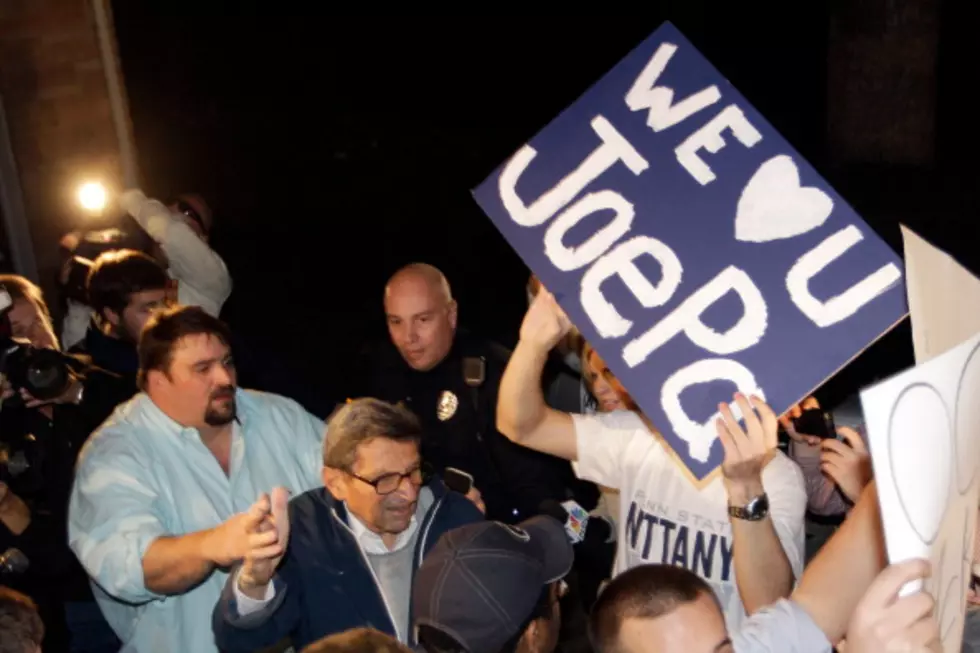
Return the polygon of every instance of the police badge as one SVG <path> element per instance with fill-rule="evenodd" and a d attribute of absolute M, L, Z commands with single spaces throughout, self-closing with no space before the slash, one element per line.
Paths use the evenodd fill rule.
<path fill-rule="evenodd" d="M 445 421 L 451 418 L 455 413 L 458 407 L 459 401 L 456 395 L 448 390 L 444 390 L 440 396 L 437 405 L 437 416 L 440 421 Z"/>

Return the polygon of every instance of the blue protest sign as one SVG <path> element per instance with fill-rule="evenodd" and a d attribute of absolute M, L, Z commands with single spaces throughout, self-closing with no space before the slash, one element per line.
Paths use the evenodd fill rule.
<path fill-rule="evenodd" d="M 719 466 L 724 455 L 713 424 L 719 402 L 730 402 L 734 390 L 760 394 L 780 413 L 791 407 L 907 314 L 900 260 L 855 212 L 672 25 L 667 22 L 474 190 L 475 199 L 629 390 L 695 481 L 705 481 Z"/>

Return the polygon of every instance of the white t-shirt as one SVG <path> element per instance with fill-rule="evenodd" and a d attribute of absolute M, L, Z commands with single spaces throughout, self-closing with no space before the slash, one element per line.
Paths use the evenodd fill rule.
<path fill-rule="evenodd" d="M 727 495 L 722 479 L 718 477 L 700 490 L 693 485 L 673 461 L 661 441 L 650 432 L 637 414 L 628 410 L 594 415 L 572 415 L 577 435 L 578 461 L 573 467 L 580 478 L 620 490 L 620 519 L 617 525 L 618 550 L 613 575 L 643 564 L 671 564 L 688 569 L 708 581 L 715 591 L 724 610 L 729 630 L 735 633 L 745 618 L 745 612 L 736 588 Z M 771 519 L 796 578 L 800 577 L 804 564 L 804 518 L 807 498 L 802 474 L 796 464 L 779 452 L 763 471 L 763 484 L 769 499 Z"/>

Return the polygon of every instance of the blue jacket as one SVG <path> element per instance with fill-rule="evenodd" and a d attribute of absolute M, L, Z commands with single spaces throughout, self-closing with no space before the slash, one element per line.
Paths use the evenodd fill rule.
<path fill-rule="evenodd" d="M 348 517 L 344 504 L 334 499 L 325 488 L 317 488 L 297 497 L 289 503 L 290 533 L 289 549 L 274 578 L 275 596 L 271 603 L 260 611 L 243 617 L 238 614 L 234 592 L 237 569 L 231 573 L 213 614 L 213 629 L 217 648 L 226 653 L 246 653 L 275 644 L 286 637 L 291 637 L 294 649 L 298 651 L 323 637 L 357 627 L 371 627 L 397 638 L 396 631 L 370 568 L 348 525 Z M 447 490 L 437 478 L 428 485 L 434 496 L 434 502 L 422 520 L 414 557 L 414 571 L 442 534 L 457 527 L 482 520 L 484 515 L 464 496 Z"/>

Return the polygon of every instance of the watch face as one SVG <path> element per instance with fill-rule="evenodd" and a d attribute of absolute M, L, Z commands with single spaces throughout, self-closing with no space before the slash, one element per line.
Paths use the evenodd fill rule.
<path fill-rule="evenodd" d="M 764 494 L 752 499 L 746 507 L 745 510 L 750 518 L 760 518 L 768 513 L 769 504 L 767 495 Z"/>
<path fill-rule="evenodd" d="M 763 494 L 750 500 L 744 507 L 734 506 L 729 506 L 729 512 L 730 516 L 740 519 L 751 521 L 761 520 L 767 516 L 769 511 L 769 503 L 767 494 Z"/>

